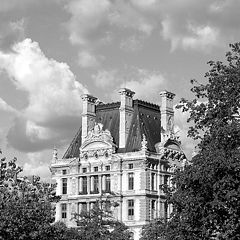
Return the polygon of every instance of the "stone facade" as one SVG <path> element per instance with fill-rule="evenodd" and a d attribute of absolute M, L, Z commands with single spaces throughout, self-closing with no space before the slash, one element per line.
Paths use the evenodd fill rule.
<path fill-rule="evenodd" d="M 183 167 L 186 158 L 181 148 L 178 138 L 174 136 L 173 127 L 173 117 L 174 113 L 172 105 L 174 94 L 165 91 L 160 94 L 163 104 L 161 105 L 158 119 L 156 111 L 158 107 L 145 102 L 134 102 L 132 98 L 135 93 L 128 89 L 121 89 L 119 92 L 121 96 L 121 100 L 119 110 L 119 121 L 118 126 L 113 124 L 112 129 L 107 129 L 105 125 L 115 117 L 109 114 L 114 105 L 99 106 L 100 112 L 103 108 L 105 112 L 98 116 L 98 109 L 96 105 L 96 98 L 88 95 L 83 95 L 83 103 L 82 128 L 80 134 L 81 143 L 75 139 L 70 147 L 71 154 L 65 154 L 62 159 L 58 158 L 56 150 L 54 152 L 51 165 L 52 179 L 57 182 L 57 194 L 62 196 L 61 200 L 56 206 L 56 221 L 64 221 L 69 226 L 74 226 L 75 223 L 71 221 L 72 213 L 90 209 L 93 203 L 100 199 L 110 199 L 113 204 L 112 209 L 115 217 L 126 224 L 130 228 L 134 235 L 134 239 L 139 239 L 142 226 L 155 218 L 162 217 L 168 218 L 171 211 L 171 206 L 166 206 L 164 193 L 159 186 L 163 184 L 171 184 L 170 180 L 174 170 L 177 167 Z M 150 131 L 153 121 L 162 121 L 163 124 L 157 122 L 161 128 Z M 71 152 L 74 148 L 78 150 L 77 155 Z M 150 151 L 150 144 L 154 145 L 155 149 Z M 104 118 L 105 119 L 102 123 L 97 121 Z M 78 149 L 75 147 L 76 143 L 80 144 Z M 116 126 L 119 132 L 116 132 Z M 155 110 L 154 114 L 150 113 Z"/>

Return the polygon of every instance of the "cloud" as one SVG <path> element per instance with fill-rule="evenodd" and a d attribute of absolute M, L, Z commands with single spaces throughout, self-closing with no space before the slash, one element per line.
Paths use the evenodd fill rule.
<path fill-rule="evenodd" d="M 187 123 L 187 119 L 189 118 L 189 113 L 187 112 L 182 112 L 182 110 L 180 109 L 176 109 L 176 104 L 174 107 L 174 117 L 175 125 L 174 130 L 176 134 L 180 137 L 180 142 L 181 140 L 183 150 L 189 160 L 191 160 L 194 149 L 197 144 L 194 140 L 189 137 L 187 137 L 189 128 L 192 125 L 189 123 Z"/>
<path fill-rule="evenodd" d="M 91 67 L 95 67 L 99 66 L 100 63 L 99 62 L 95 56 L 93 55 L 88 51 L 80 51 L 78 55 L 78 63 L 81 67 L 86 68 Z"/>
<path fill-rule="evenodd" d="M 192 0 L 161 1 L 153 0 L 144 0 L 117 1 L 105 0 L 101 1 L 95 0 L 72 0 L 70 1 L 65 1 L 65 8 L 70 14 L 70 18 L 66 25 L 69 33 L 69 39 L 72 44 L 87 48 L 92 54 L 97 51 L 104 42 L 104 39 L 109 39 L 109 33 L 111 33 L 110 41 L 115 41 L 115 45 L 120 43 L 121 48 L 127 50 L 128 48 L 131 50 L 138 49 L 145 40 L 153 35 L 154 31 L 158 31 L 163 39 L 170 42 L 172 51 L 178 49 L 210 52 L 211 48 L 224 46 L 232 40 L 234 35 L 238 39 L 240 36 L 238 29 L 239 21 L 238 15 L 240 7 L 240 2 L 236 0 L 223 1 L 209 0 L 196 1 Z M 144 36 L 141 40 L 133 36 L 137 34 Z"/>
<path fill-rule="evenodd" d="M 63 142 L 70 135 L 65 133 L 71 129 L 74 130 L 79 126 L 81 107 L 81 95 L 88 90 L 80 83 L 77 82 L 74 75 L 70 70 L 68 64 L 58 62 L 53 59 L 48 59 L 41 50 L 37 42 L 34 42 L 30 39 L 26 39 L 13 46 L 13 51 L 8 53 L 0 52 L 0 68 L 7 72 L 11 80 L 19 90 L 22 90 L 28 93 L 28 104 L 25 108 L 21 110 L 21 116 L 17 116 L 13 125 L 8 134 L 8 142 L 17 149 L 24 151 L 35 151 L 46 148 L 50 142 Z M 68 122 L 74 125 L 68 126 Z"/>
<path fill-rule="evenodd" d="M 109 20 L 111 24 L 116 26 L 122 28 L 132 29 L 137 31 L 148 36 L 150 36 L 154 28 L 154 22 L 151 21 L 151 17 L 146 14 L 146 15 L 136 7 L 136 4 L 133 0 L 132 4 L 130 4 L 126 1 L 115 1 L 109 13 Z"/>
<path fill-rule="evenodd" d="M 28 6 L 26 5 L 37 3 L 37 1 L 35 0 L 20 0 L 22 1 L 16 0 L 1 0 L 1 3 L 0 12 L 7 12 L 15 8 L 19 8 L 20 7 L 22 8 Z"/>
<path fill-rule="evenodd" d="M 51 155 L 50 151 L 41 151 L 43 152 L 27 153 L 26 155 L 26 159 L 23 164 L 22 166 L 23 168 L 23 175 L 32 176 L 34 175 L 41 176 L 41 180 L 44 181 L 50 181 L 51 177 L 51 174 L 49 168 L 50 162 L 51 157 L 48 156 L 52 156 Z M 44 162 L 44 159 L 48 159 L 48 162 L 49 164 L 46 164 L 46 162 Z"/>
<path fill-rule="evenodd" d="M 67 23 L 67 27 L 70 33 L 69 38 L 72 44 L 88 45 L 88 41 L 90 37 L 90 32 L 97 29 L 101 23 L 105 19 L 105 15 L 111 5 L 110 1 L 106 0 L 100 0 L 102 1 L 94 0 L 81 0 L 79 1 L 73 0 L 68 2 L 65 6 L 66 10 L 71 14 L 71 20 Z"/>
<path fill-rule="evenodd" d="M 137 51 L 141 49 L 142 49 L 143 45 L 143 43 L 144 37 L 140 37 L 135 35 L 133 35 L 127 38 L 122 40 L 120 44 L 120 48 L 127 52 L 132 52 Z"/>
<path fill-rule="evenodd" d="M 144 40 L 144 38 L 128 38 L 128 33 L 124 33 L 125 31 L 133 31 L 144 36 L 150 36 L 154 28 L 155 22 L 151 20 L 151 17 L 147 17 L 144 12 L 154 1 L 149 1 L 148 3 L 132 1 L 128 2 L 129 1 L 93 0 L 72 0 L 70 1 L 65 1 L 65 10 L 70 13 L 70 20 L 65 24 L 66 28 L 69 33 L 69 39 L 72 44 L 79 47 L 79 63 L 81 67 L 88 67 L 89 63 L 96 65 L 96 62 L 101 62 L 102 59 L 98 57 L 96 53 L 98 49 L 100 49 L 102 45 L 110 44 L 113 39 L 116 41 L 120 40 L 122 49 L 127 49 L 126 43 L 131 43 L 131 49 L 139 48 L 140 44 L 140 40 Z M 151 12 L 147 15 L 151 16 Z M 123 33 L 119 36 L 119 32 Z"/>
<path fill-rule="evenodd" d="M 23 18 L 17 21 L 7 22 L 9 23 L 4 22 L 0 23 L 0 45 L 1 49 L 4 49 L 9 50 L 10 47 L 15 43 L 23 40 L 25 35 L 25 28 L 26 22 Z"/>
<path fill-rule="evenodd" d="M 103 69 L 101 70 L 100 70 L 95 74 L 92 75 L 92 79 L 93 79 L 96 86 L 103 89 L 107 87 L 107 86 L 110 87 L 114 86 L 118 80 L 117 71 L 118 70 L 110 70 L 108 71 Z"/>
<path fill-rule="evenodd" d="M 223 1 L 210 0 L 210 1 L 205 0 L 201 1 L 185 0 L 179 0 L 175 1 L 161 1 L 161 26 L 162 24 L 161 35 L 165 40 L 170 41 L 172 51 L 177 49 L 190 50 L 198 50 L 207 52 L 213 48 L 220 47 L 224 47 L 235 38 L 236 39 L 240 38 L 239 27 L 239 18 L 240 2 L 235 0 Z"/>
<path fill-rule="evenodd" d="M 202 51 L 202 50 L 206 51 L 208 50 L 213 46 L 214 46 L 218 45 L 219 33 L 219 29 L 212 27 L 208 25 L 202 26 L 195 25 L 191 23 L 189 23 L 185 26 L 186 30 L 186 34 L 177 33 L 174 28 L 174 24 L 172 23 L 170 19 L 165 19 L 167 20 L 162 21 L 162 28 L 163 26 L 162 33 L 164 39 L 172 41 L 171 42 L 171 50 L 173 51 L 177 49 L 178 47 L 182 48 L 186 50 L 190 48 L 191 49 Z"/>
<path fill-rule="evenodd" d="M 18 111 L 14 108 L 8 104 L 1 98 L 0 99 L 0 111 L 6 112 L 9 113 L 18 114 Z"/>
<path fill-rule="evenodd" d="M 136 69 L 136 70 L 131 77 L 131 79 L 125 82 L 121 87 L 126 87 L 136 92 L 135 98 L 138 98 L 146 100 L 153 102 L 158 103 L 160 99 L 159 94 L 160 91 L 163 90 L 166 85 L 166 81 L 167 81 L 163 75 L 158 71 L 152 71 L 144 69 Z"/>

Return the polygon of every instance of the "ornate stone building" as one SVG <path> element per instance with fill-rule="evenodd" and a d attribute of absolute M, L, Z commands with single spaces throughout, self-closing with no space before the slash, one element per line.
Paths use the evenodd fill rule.
<path fill-rule="evenodd" d="M 66 222 L 69 227 L 75 224 L 71 221 L 72 213 L 90 209 L 93 203 L 100 199 L 110 199 L 116 203 L 112 209 L 115 217 L 129 226 L 134 235 L 134 239 L 139 239 L 142 226 L 157 217 L 168 217 L 171 211 L 171 206 L 166 205 L 164 193 L 160 188 L 160 184 L 171 184 L 170 180 L 175 167 L 183 167 L 186 160 L 178 139 L 174 134 L 174 117 L 173 102 L 174 94 L 166 91 L 160 92 L 160 106 L 140 100 L 133 100 L 134 91 L 124 88 L 119 90 L 120 102 L 104 104 L 98 101 L 95 97 L 88 95 L 83 95 L 82 125 L 62 158 L 58 158 L 56 150 L 54 152 L 51 165 L 52 177 L 57 183 L 57 193 L 63 197 L 56 207 L 56 220 L 61 220 Z"/>

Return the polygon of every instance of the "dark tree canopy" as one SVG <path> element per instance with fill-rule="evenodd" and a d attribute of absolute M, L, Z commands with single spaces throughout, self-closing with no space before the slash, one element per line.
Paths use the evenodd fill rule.
<path fill-rule="evenodd" d="M 75 214 L 75 219 L 79 228 L 79 234 L 81 237 L 81 239 L 88 240 L 131 240 L 131 233 L 125 225 L 121 222 L 117 220 L 112 217 L 112 212 L 110 208 L 114 204 L 109 201 L 105 202 L 101 199 L 95 203 L 93 207 L 90 211 L 84 211 L 80 214 Z"/>
<path fill-rule="evenodd" d="M 226 55 L 226 63 L 210 61 L 210 70 L 205 75 L 208 80 L 207 84 L 203 85 L 194 80 L 191 82 L 195 85 L 191 90 L 195 95 L 195 99 L 191 101 L 182 99 L 179 106 L 182 110 L 191 113 L 188 121 L 193 122 L 193 126 L 189 131 L 189 136 L 195 139 L 200 139 L 198 146 L 198 152 L 193 158 L 190 164 L 182 171 L 177 171 L 173 181 L 175 184 L 175 190 L 169 194 L 169 202 L 173 204 L 174 210 L 168 227 L 169 239 L 229 239 L 234 240 L 240 239 L 240 149 L 240 119 L 239 115 L 240 111 L 240 43 L 230 44 L 231 50 Z"/>
<path fill-rule="evenodd" d="M 23 170 L 16 163 L 16 158 L 8 162 L 3 158 L 1 159 L 0 178 L 0 239 L 16 240 L 49 239 L 47 235 L 51 228 L 51 224 L 54 220 L 54 207 L 52 203 L 59 200 L 55 193 L 54 186 L 41 182 L 39 177 L 34 176 L 30 179 L 25 177 L 19 178 L 17 174 Z"/>
<path fill-rule="evenodd" d="M 148 224 L 143 227 L 142 229 L 141 236 L 140 240 L 150 240 L 148 239 L 155 240 L 166 240 L 166 224 L 165 220 L 157 219 L 153 221 L 152 221 Z"/>

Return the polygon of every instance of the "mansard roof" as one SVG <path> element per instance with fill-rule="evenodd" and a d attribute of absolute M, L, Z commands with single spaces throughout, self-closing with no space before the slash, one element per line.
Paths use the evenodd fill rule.
<path fill-rule="evenodd" d="M 122 153 L 127 152 L 132 152 L 137 151 L 141 149 L 141 144 L 143 133 L 146 137 L 148 150 L 152 152 L 156 152 L 155 148 L 155 144 L 161 141 L 161 119 L 159 106 L 155 104 L 150 103 L 140 100 L 133 100 L 133 107 L 134 111 L 129 133 L 125 149 L 117 149 L 117 151 Z M 96 123 L 103 123 L 103 130 L 108 129 L 111 133 L 114 142 L 118 147 L 119 143 L 119 128 L 120 114 L 119 112 L 120 102 L 115 102 L 106 104 L 101 103 L 96 106 Z M 64 155 L 63 158 L 70 158 L 79 156 L 79 149 L 81 145 L 81 135 L 82 133 L 81 126 L 71 143 Z"/>

